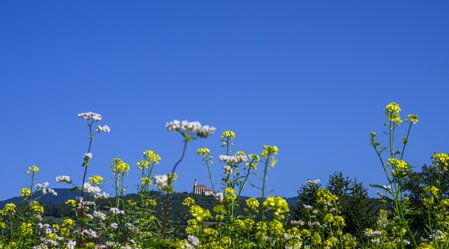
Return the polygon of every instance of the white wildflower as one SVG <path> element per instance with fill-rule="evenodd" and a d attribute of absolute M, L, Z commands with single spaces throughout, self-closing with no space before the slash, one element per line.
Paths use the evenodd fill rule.
<path fill-rule="evenodd" d="M 199 240 L 196 236 L 192 235 L 188 235 L 187 238 L 187 239 L 189 242 L 191 244 L 196 247 L 197 246 L 199 245 Z"/>
<path fill-rule="evenodd" d="M 79 117 L 86 120 L 91 120 L 95 122 L 101 121 L 102 118 L 100 114 L 92 112 L 85 112 L 87 113 L 82 113 L 78 114 L 78 118 Z"/>
<path fill-rule="evenodd" d="M 166 190 L 166 189 L 168 186 L 168 176 L 166 175 L 156 175 L 154 178 L 156 182 L 157 188 L 161 190 Z"/>
<path fill-rule="evenodd" d="M 71 180 L 70 176 L 60 175 L 62 176 L 57 176 L 56 179 L 57 182 L 61 182 L 70 183 L 68 184 L 72 183 L 72 178 Z"/>
<path fill-rule="evenodd" d="M 232 167 L 228 165 L 224 166 L 224 172 L 227 176 L 228 175 L 232 173 Z"/>
<path fill-rule="evenodd" d="M 306 182 L 307 185 L 318 185 L 322 182 L 321 181 L 320 179 L 316 179 L 314 180 L 308 179 Z"/>
<path fill-rule="evenodd" d="M 106 219 L 106 214 L 103 213 L 99 211 L 94 211 L 93 214 L 94 217 L 102 221 Z"/>
<path fill-rule="evenodd" d="M 115 215 L 121 215 L 119 214 L 124 215 L 124 210 L 121 210 L 117 208 L 110 208 L 110 212 L 111 212 Z"/>
<path fill-rule="evenodd" d="M 84 158 L 85 161 L 87 161 L 91 159 L 92 159 L 93 155 L 92 153 L 88 152 L 89 153 L 85 153 L 83 158 Z"/>
<path fill-rule="evenodd" d="M 96 130 L 97 133 L 101 133 L 101 132 L 105 133 L 109 133 L 111 130 L 109 126 L 107 125 L 102 125 L 104 126 L 99 125 Z"/>
<path fill-rule="evenodd" d="M 83 187 L 86 192 L 92 194 L 100 193 L 101 192 L 101 188 L 97 186 L 92 185 L 90 182 L 86 182 L 88 183 L 84 183 Z"/>
<path fill-rule="evenodd" d="M 223 193 L 219 192 L 214 194 L 215 199 L 219 201 L 221 203 L 223 202 L 224 198 L 224 197 Z"/>
<path fill-rule="evenodd" d="M 237 164 L 248 161 L 247 160 L 247 156 L 245 155 L 237 155 L 233 156 L 225 155 L 219 155 L 219 160 L 228 164 Z"/>

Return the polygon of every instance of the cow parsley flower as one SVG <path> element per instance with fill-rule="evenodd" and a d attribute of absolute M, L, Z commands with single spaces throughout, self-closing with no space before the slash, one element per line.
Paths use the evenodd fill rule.
<path fill-rule="evenodd" d="M 83 158 L 84 158 L 85 161 L 87 161 L 91 159 L 92 159 L 93 155 L 93 154 L 89 152 L 90 153 L 85 153 Z"/>
<path fill-rule="evenodd" d="M 227 176 L 228 175 L 232 173 L 232 167 L 228 165 L 225 165 L 224 168 L 224 172 Z"/>
<path fill-rule="evenodd" d="M 317 185 L 321 183 L 321 180 L 320 179 L 316 179 L 314 180 L 308 179 L 306 182 L 307 185 Z"/>
<path fill-rule="evenodd" d="M 166 190 L 166 189 L 168 186 L 168 176 L 166 175 L 156 175 L 154 178 L 158 189 L 162 190 Z"/>
<path fill-rule="evenodd" d="M 233 156 L 225 155 L 219 155 L 219 160 L 225 163 L 230 164 L 237 164 L 248 161 L 247 160 L 247 156 L 245 155 L 240 155 L 238 154 Z"/>
<path fill-rule="evenodd" d="M 196 247 L 197 246 L 199 245 L 199 240 L 196 236 L 192 235 L 188 235 L 187 238 L 187 239 L 189 242 L 191 244 Z"/>
<path fill-rule="evenodd" d="M 178 120 L 174 120 L 170 122 L 167 122 L 165 127 L 166 127 L 169 132 L 177 131 L 182 133 L 183 134 L 188 134 L 196 136 L 202 138 L 206 138 L 214 133 L 216 129 L 213 127 L 207 126 L 209 125 L 202 126 L 201 123 L 196 121 L 192 122 L 185 120 L 181 122 Z"/>
<path fill-rule="evenodd" d="M 70 183 L 68 184 L 72 183 L 72 178 L 71 180 L 70 176 L 62 175 L 61 176 L 57 176 L 56 179 L 57 182 L 61 182 Z"/>
<path fill-rule="evenodd" d="M 110 208 L 110 212 L 111 212 L 115 215 L 124 215 L 124 210 L 121 210 L 117 208 Z"/>
<path fill-rule="evenodd" d="M 84 183 L 83 187 L 86 191 L 87 193 L 94 194 L 99 193 L 101 192 L 101 188 L 97 186 L 93 186 L 90 182 L 85 182 L 87 183 Z"/>
<path fill-rule="evenodd" d="M 104 126 L 99 125 L 96 130 L 97 133 L 102 133 L 100 132 L 106 133 L 110 133 L 111 130 L 109 126 L 107 125 L 102 125 Z"/>
<path fill-rule="evenodd" d="M 86 113 L 82 113 L 78 114 L 78 118 L 79 117 L 86 120 L 91 120 L 95 122 L 101 121 L 102 117 L 101 114 L 96 113 L 92 112 L 84 112 Z"/>

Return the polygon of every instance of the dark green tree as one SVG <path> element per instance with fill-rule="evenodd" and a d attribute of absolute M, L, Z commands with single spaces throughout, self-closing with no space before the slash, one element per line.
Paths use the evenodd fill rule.
<path fill-rule="evenodd" d="M 365 228 L 373 227 L 377 217 L 377 212 L 379 208 L 376 200 L 370 198 L 366 188 L 359 182 L 355 179 L 351 179 L 343 176 L 342 172 L 336 172 L 330 176 L 326 188 L 328 188 L 332 194 L 338 196 L 340 205 L 339 209 L 346 222 L 346 227 L 344 228 L 344 232 L 350 233 L 356 237 L 361 238 Z M 294 220 L 303 220 L 305 212 L 304 213 L 305 206 L 314 204 L 316 197 L 316 193 L 320 185 L 308 183 L 302 186 L 298 192 L 298 202 L 293 213 Z"/>

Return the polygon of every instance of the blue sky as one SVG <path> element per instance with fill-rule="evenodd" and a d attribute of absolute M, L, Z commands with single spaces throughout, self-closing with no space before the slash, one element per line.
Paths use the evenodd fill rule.
<path fill-rule="evenodd" d="M 416 168 L 428 163 L 433 152 L 449 152 L 449 100 L 447 96 L 449 75 L 449 3 L 445 1 L 0 1 L 0 109 L 2 114 L 0 149 L 1 157 L 0 200 L 17 195 L 21 188 L 28 185 L 27 167 L 33 164 L 40 166 L 39 182 L 49 181 L 54 188 L 66 186 L 55 182 L 55 175 L 70 175 L 79 184 L 82 176 L 81 162 L 88 143 L 87 125 L 76 114 L 87 111 L 101 112 L 105 124 L 111 125 L 112 132 L 95 138 L 89 175 L 102 174 L 106 179 L 106 189 L 111 190 L 110 165 L 112 157 L 119 157 L 133 166 L 127 182 L 131 193 L 137 181 L 136 162 L 141 159 L 143 150 L 154 149 L 163 157 L 156 173 L 168 173 L 180 154 L 182 147 L 182 137 L 167 132 L 164 127 L 166 121 L 177 119 L 195 120 L 217 127 L 217 134 L 205 140 L 195 141 L 189 145 L 187 157 L 178 170 L 179 178 L 175 186 L 178 191 L 191 191 L 193 179 L 207 184 L 207 173 L 195 152 L 197 148 L 206 146 L 212 148 L 216 156 L 223 153 L 219 146 L 219 134 L 228 128 L 236 132 L 236 148 L 249 153 L 260 153 L 264 144 L 276 145 L 280 148 L 278 165 L 269 172 L 268 188 L 273 190 L 272 195 L 295 196 L 298 189 L 307 179 L 327 179 L 329 174 L 340 171 L 365 183 L 385 183 L 383 172 L 369 144 L 369 134 L 373 129 L 381 133 L 385 119 L 383 107 L 392 100 L 400 103 L 405 114 L 416 113 L 421 119 L 413 132 L 406 158 Z M 217 161 L 213 172 L 218 180 L 224 166 Z M 244 194 L 258 196 L 258 190 L 249 187 Z M 261 181 L 253 176 L 251 183 L 259 185 Z"/>

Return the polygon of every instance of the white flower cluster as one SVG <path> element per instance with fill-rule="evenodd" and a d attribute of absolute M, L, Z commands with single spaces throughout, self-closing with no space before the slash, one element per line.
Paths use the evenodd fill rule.
<path fill-rule="evenodd" d="M 192 235 L 188 235 L 187 239 L 189 243 L 196 247 L 197 246 L 199 245 L 199 240 L 196 236 Z"/>
<path fill-rule="evenodd" d="M 85 153 L 83 159 L 86 161 L 90 160 L 91 158 L 92 160 L 93 154 L 89 152 L 90 153 Z"/>
<path fill-rule="evenodd" d="M 84 112 L 86 113 L 82 113 L 78 114 L 78 118 L 79 117 L 86 120 L 91 120 L 95 122 L 101 121 L 102 117 L 101 114 L 96 113 L 92 112 Z"/>
<path fill-rule="evenodd" d="M 125 211 L 124 213 L 124 210 L 121 210 L 117 208 L 110 208 L 110 209 L 109 211 L 115 215 L 124 215 Z"/>
<path fill-rule="evenodd" d="M 308 179 L 306 182 L 307 185 L 317 185 L 321 183 L 321 180 L 320 179 L 316 179 L 314 180 Z"/>
<path fill-rule="evenodd" d="M 86 229 L 82 231 L 82 235 L 83 235 L 89 238 L 97 238 L 98 236 L 97 232 L 89 228 L 87 229 Z"/>
<path fill-rule="evenodd" d="M 96 129 L 96 132 L 99 133 L 103 132 L 104 133 L 110 133 L 111 130 L 109 126 L 107 125 L 102 125 L 104 126 L 99 125 Z"/>
<path fill-rule="evenodd" d="M 221 203 L 223 202 L 224 198 L 224 197 L 223 193 L 219 192 L 214 194 L 215 199 L 219 201 Z"/>
<path fill-rule="evenodd" d="M 168 176 L 166 175 L 157 175 L 153 177 L 156 182 L 157 188 L 160 190 L 165 190 L 168 186 Z"/>
<path fill-rule="evenodd" d="M 105 199 L 109 198 L 110 195 L 108 193 L 104 192 L 99 192 L 101 193 L 96 193 L 94 194 L 94 198 L 101 199 Z"/>
<path fill-rule="evenodd" d="M 226 165 L 222 168 L 224 168 L 224 172 L 227 176 L 228 175 L 232 173 L 232 167 L 228 165 Z"/>
<path fill-rule="evenodd" d="M 371 232 L 369 231 L 364 232 L 364 236 L 369 237 L 374 237 L 381 236 L 382 234 L 382 232 L 377 230 Z"/>
<path fill-rule="evenodd" d="M 106 218 L 106 214 L 103 213 L 99 211 L 94 211 L 93 214 L 94 217 L 102 221 L 104 221 Z"/>
<path fill-rule="evenodd" d="M 47 193 L 52 195 L 57 196 L 57 192 L 54 189 L 50 188 L 46 188 L 50 185 L 49 184 L 48 182 L 44 182 L 44 183 L 37 184 L 35 185 L 35 189 L 38 191 L 42 191 L 43 196 L 44 195 L 48 194 Z"/>
<path fill-rule="evenodd" d="M 75 249 L 76 243 L 76 241 L 71 241 L 73 240 L 67 242 L 67 249 Z"/>
<path fill-rule="evenodd" d="M 247 160 L 247 156 L 245 155 L 236 155 L 232 156 L 226 155 L 219 155 L 219 160 L 228 164 L 237 164 L 248 161 Z"/>
<path fill-rule="evenodd" d="M 205 138 L 214 133 L 216 129 L 213 127 L 207 126 L 209 125 L 202 126 L 201 123 L 196 121 L 192 122 L 185 120 L 181 122 L 178 120 L 173 120 L 175 121 L 167 122 L 165 128 L 166 126 L 167 130 L 171 132 L 176 131 L 187 132 L 196 134 L 196 136 L 203 138 Z"/>
<path fill-rule="evenodd" d="M 97 186 L 95 186 L 88 182 L 87 182 L 85 183 L 84 183 L 83 187 L 86 192 L 92 194 L 96 194 L 101 192 L 101 188 Z"/>
<path fill-rule="evenodd" d="M 444 234 L 441 230 L 436 230 L 435 232 L 429 235 L 429 239 L 432 240 L 442 240 L 444 237 L 443 238 Z"/>
<path fill-rule="evenodd" d="M 188 235 L 187 238 L 187 240 L 184 240 L 180 246 L 181 249 L 193 249 L 198 247 L 199 245 L 199 240 L 196 236 L 192 235 Z"/>
<path fill-rule="evenodd" d="M 62 176 L 57 176 L 56 179 L 57 182 L 59 182 L 70 183 L 68 184 L 72 183 L 72 178 L 71 180 L 70 176 L 60 175 Z"/>
<path fill-rule="evenodd" d="M 305 222 L 301 220 L 293 220 L 289 222 L 293 225 L 297 225 L 304 226 L 305 224 Z"/>

